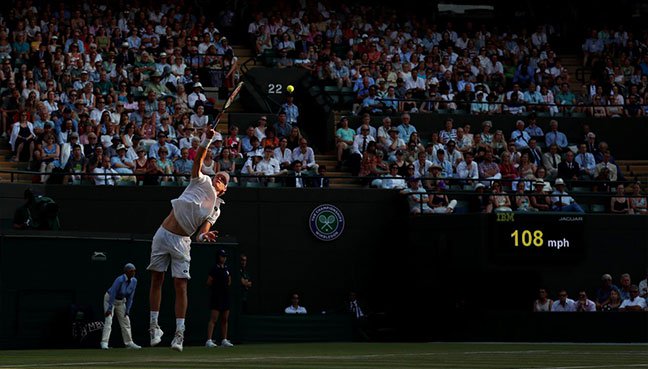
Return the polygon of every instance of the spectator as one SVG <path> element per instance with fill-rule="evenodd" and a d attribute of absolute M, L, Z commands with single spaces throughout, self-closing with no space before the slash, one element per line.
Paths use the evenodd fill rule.
<path fill-rule="evenodd" d="M 575 201 L 572 197 L 568 195 L 564 189 L 565 187 L 565 183 L 562 178 L 557 178 L 555 182 L 555 189 L 552 194 L 551 199 L 552 205 L 553 203 L 552 209 L 555 211 L 584 213 L 584 210 Z"/>
<path fill-rule="evenodd" d="M 330 184 L 330 179 L 326 177 L 327 171 L 327 167 L 324 165 L 320 165 L 317 172 L 312 178 L 311 182 L 311 186 L 317 188 L 329 188 Z"/>
<path fill-rule="evenodd" d="M 342 161 L 345 153 L 350 149 L 353 144 L 355 135 L 355 131 L 349 127 L 349 122 L 347 117 L 342 117 L 340 121 L 340 127 L 336 132 L 337 161 L 336 169 L 339 171 L 342 167 Z"/>
<path fill-rule="evenodd" d="M 540 288 L 538 292 L 538 299 L 535 300 L 533 306 L 533 311 L 536 312 L 550 312 L 552 307 L 553 301 L 547 297 L 547 293 L 546 289 L 542 288 Z"/>
<path fill-rule="evenodd" d="M 561 178 L 565 179 L 569 181 L 574 181 L 579 179 L 580 169 L 578 163 L 574 161 L 574 153 L 571 151 L 567 151 L 565 155 L 565 161 L 559 162 L 558 167 L 557 176 Z"/>
<path fill-rule="evenodd" d="M 177 175 L 184 175 L 185 177 L 179 176 L 175 178 L 181 183 L 188 183 L 191 173 L 193 165 L 193 160 L 188 160 L 189 153 L 187 147 L 180 150 L 181 154 L 179 159 L 174 162 L 174 173 Z"/>
<path fill-rule="evenodd" d="M 292 159 L 301 161 L 303 165 L 306 169 L 316 173 L 317 171 L 318 165 L 315 160 L 314 152 L 312 148 L 308 146 L 308 141 L 304 138 L 302 138 L 299 143 L 299 147 L 292 151 Z"/>
<path fill-rule="evenodd" d="M 550 131 L 546 133 L 545 138 L 545 143 L 548 148 L 553 144 L 557 145 L 558 151 L 561 152 L 567 148 L 568 142 L 567 138 L 564 133 L 558 131 L 558 122 L 555 120 L 550 120 Z"/>
<path fill-rule="evenodd" d="M 574 300 L 568 298 L 568 295 L 566 290 L 563 289 L 559 291 L 559 299 L 555 301 L 552 305 L 551 310 L 553 312 L 575 312 L 577 306 Z"/>
<path fill-rule="evenodd" d="M 425 190 L 420 186 L 420 182 L 419 178 L 414 177 L 410 177 L 408 180 L 409 187 L 401 191 L 401 194 L 406 195 L 409 204 L 410 214 L 432 213 L 432 210 L 428 204 L 429 200 L 428 196 Z"/>
<path fill-rule="evenodd" d="M 632 284 L 630 274 L 626 273 L 625 273 L 620 276 L 620 284 L 619 289 L 621 297 L 624 300 L 628 299 L 631 297 L 630 292 L 630 288 Z"/>
<path fill-rule="evenodd" d="M 617 180 L 618 176 L 618 171 L 617 167 L 611 160 L 611 155 L 609 151 L 605 151 L 603 154 L 603 160 L 597 164 L 595 170 L 594 174 L 597 179 L 604 170 L 608 173 L 606 177 L 607 181 L 613 182 Z"/>
<path fill-rule="evenodd" d="M 101 165 L 95 168 L 92 172 L 95 174 L 94 179 L 96 185 L 103 185 L 114 186 L 116 182 L 119 178 L 117 171 L 111 168 L 111 159 L 109 155 L 104 155 L 101 159 Z"/>
<path fill-rule="evenodd" d="M 494 212 L 512 212 L 512 207 L 511 202 L 509 197 L 502 189 L 501 183 L 498 181 L 493 181 L 491 186 L 492 192 L 490 199 L 492 206 Z"/>
<path fill-rule="evenodd" d="M 299 295 L 297 293 L 293 293 L 291 297 L 291 304 L 287 307 L 284 309 L 285 314 L 307 314 L 307 311 L 305 307 L 299 305 L 300 299 Z"/>
<path fill-rule="evenodd" d="M 630 203 L 630 198 L 625 196 L 625 188 L 623 184 L 618 184 L 616 191 L 616 196 L 610 197 L 610 211 L 615 214 L 634 214 L 633 210 Z"/>
<path fill-rule="evenodd" d="M 433 213 L 440 213 L 447 214 L 452 213 L 457 205 L 457 201 L 453 199 L 450 202 L 447 196 L 443 191 L 445 190 L 446 186 L 445 182 L 440 181 L 433 187 L 431 196 L 429 196 L 429 205 Z"/>
<path fill-rule="evenodd" d="M 646 300 L 642 297 L 640 297 L 638 287 L 635 285 L 631 285 L 629 288 L 629 294 L 628 298 L 624 299 L 618 311 L 626 311 L 630 312 L 635 311 L 644 311 L 647 307 Z"/>
<path fill-rule="evenodd" d="M 610 293 L 609 299 L 600 307 L 600 311 L 607 312 L 614 312 L 619 311 L 621 305 L 623 301 L 620 297 L 620 293 L 616 290 L 612 290 Z"/>
<path fill-rule="evenodd" d="M 292 127 L 293 129 L 292 125 L 287 122 L 287 117 L 286 112 L 282 111 L 278 114 L 278 120 L 274 125 L 275 132 L 277 136 L 277 137 L 281 138 L 282 137 L 288 137 L 291 133 Z"/>
<path fill-rule="evenodd" d="M 579 298 L 576 302 L 576 311 L 579 312 L 596 312 L 596 304 L 592 301 L 587 298 L 587 294 L 584 290 L 580 290 L 582 291 L 579 291 Z"/>
<path fill-rule="evenodd" d="M 647 277 L 640 281 L 639 286 L 640 297 L 648 298 L 648 269 L 645 274 L 645 276 Z"/>

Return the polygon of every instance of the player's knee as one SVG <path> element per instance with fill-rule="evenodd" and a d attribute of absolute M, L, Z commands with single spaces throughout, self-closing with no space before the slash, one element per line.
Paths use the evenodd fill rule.
<path fill-rule="evenodd" d="M 174 278 L 174 284 L 176 291 L 185 291 L 186 293 L 188 279 L 184 278 Z"/>

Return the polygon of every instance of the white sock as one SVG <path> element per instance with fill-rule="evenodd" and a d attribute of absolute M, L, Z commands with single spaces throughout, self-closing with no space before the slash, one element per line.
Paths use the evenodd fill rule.
<path fill-rule="evenodd" d="M 150 323 L 153 324 L 157 325 L 158 321 L 159 311 L 150 311 Z"/>
<path fill-rule="evenodd" d="M 177 318 L 176 321 L 176 331 L 184 331 L 185 329 L 185 318 Z"/>

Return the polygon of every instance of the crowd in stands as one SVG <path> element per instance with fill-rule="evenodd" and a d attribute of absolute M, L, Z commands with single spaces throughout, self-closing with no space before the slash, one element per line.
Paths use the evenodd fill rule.
<path fill-rule="evenodd" d="M 533 312 L 625 312 L 648 311 L 648 271 L 644 279 L 640 281 L 639 285 L 632 284 L 630 274 L 625 273 L 620 276 L 619 282 L 619 286 L 613 285 L 613 277 L 609 274 L 603 274 L 601 278 L 601 285 L 596 289 L 596 293 L 588 296 L 586 289 L 578 289 L 578 297 L 576 300 L 569 298 L 567 290 L 563 289 L 559 290 L 557 295 L 557 299 L 553 300 L 548 297 L 548 291 L 544 288 L 538 289 L 538 297 L 533 304 Z"/>
<path fill-rule="evenodd" d="M 336 134 L 338 166 L 348 165 L 354 174 L 365 178 L 365 185 L 386 189 L 398 189 L 407 194 L 414 192 L 421 195 L 408 196 L 411 213 L 452 212 L 457 204 L 442 193 L 449 186 L 456 190 L 476 190 L 480 195 L 471 199 L 470 210 L 479 212 L 518 211 L 560 211 L 583 212 L 583 209 L 568 191 L 575 190 L 582 192 L 609 192 L 616 190 L 615 196 L 609 199 L 609 212 L 625 214 L 647 214 L 646 198 L 641 192 L 640 183 L 623 183 L 625 179 L 605 141 L 599 141 L 587 124 L 583 125 L 582 137 L 568 137 L 560 130 L 558 120 L 551 120 L 548 131 L 544 132 L 537 124 L 534 113 L 517 122 L 515 130 L 505 133 L 500 130 L 491 131 L 492 122 L 484 121 L 480 130 L 473 130 L 469 123 L 455 128 L 454 118 L 447 118 L 441 131 L 431 133 L 429 137 L 420 137 L 415 126 L 411 124 L 409 112 L 401 115 L 401 124 L 393 127 L 391 117 L 382 117 L 382 125 L 376 129 L 371 124 L 371 115 L 366 113 L 360 118 L 361 126 L 356 130 L 349 128 L 349 119 L 343 116 Z"/>
<path fill-rule="evenodd" d="M 593 66 L 592 81 L 576 93 L 569 89 L 573 78 L 550 42 L 557 36 L 554 25 L 541 24 L 534 28 L 511 29 L 467 22 L 458 26 L 450 22 L 438 24 L 417 16 L 399 17 L 396 8 L 377 5 L 346 5 L 333 9 L 319 2 L 316 15 L 304 11 L 256 13 L 248 28 L 250 38 L 259 56 L 268 56 L 267 63 L 281 68 L 288 67 L 304 68 L 325 83 L 347 89 L 354 99 L 353 113 L 391 114 L 398 112 L 463 112 L 479 115 L 505 114 L 522 115 L 532 112 L 549 115 L 576 115 L 600 117 L 638 117 L 647 114 L 648 59 L 646 34 L 636 36 L 620 27 L 614 31 L 607 29 L 592 33 L 583 45 L 586 63 Z"/>
<path fill-rule="evenodd" d="M 194 5 L 167 1 L 148 3 L 115 3 L 107 1 L 45 3 L 38 7 L 30 0 L 18 3 L 0 17 L 0 91 L 2 119 L 2 136 L 9 138 L 14 161 L 29 161 L 29 169 L 43 173 L 37 182 L 61 178 L 53 173 L 74 172 L 73 181 L 81 180 L 88 174 L 102 174 L 88 177 L 97 184 L 113 184 L 117 181 L 137 180 L 155 184 L 161 181 L 181 180 L 185 178 L 164 175 L 189 175 L 197 143 L 204 128 L 211 123 L 215 99 L 206 97 L 203 86 L 205 68 L 223 71 L 216 84 L 225 95 L 238 76 L 237 61 L 229 42 L 216 26 L 231 29 L 232 12 L 224 11 L 210 18 L 201 15 Z M 215 162 L 214 171 L 218 171 L 221 155 L 212 155 L 209 160 Z"/>

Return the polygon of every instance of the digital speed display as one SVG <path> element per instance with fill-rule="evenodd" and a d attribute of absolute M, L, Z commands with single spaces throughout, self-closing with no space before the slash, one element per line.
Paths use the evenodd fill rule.
<path fill-rule="evenodd" d="M 552 262 L 569 262 L 576 261 L 582 258 L 585 250 L 584 239 L 584 217 L 579 215 L 511 213 L 498 213 L 493 214 L 491 246 L 492 254 L 496 262 L 513 263 L 527 262 L 531 263 Z"/>

